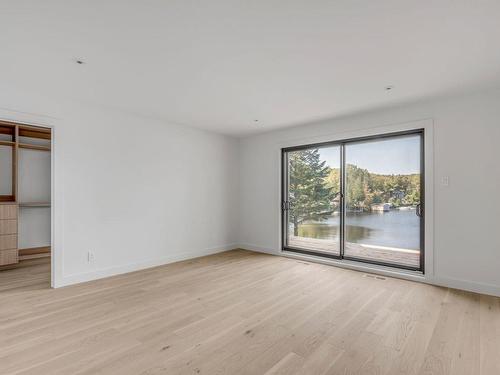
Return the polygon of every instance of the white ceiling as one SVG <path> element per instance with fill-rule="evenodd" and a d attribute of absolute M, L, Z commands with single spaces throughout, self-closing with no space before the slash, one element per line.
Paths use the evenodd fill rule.
<path fill-rule="evenodd" d="M 356 112 L 421 98 L 500 84 L 500 0 L 494 0 L 248 0 L 207 0 L 203 1 L 175 0 L 26 1 L 20 0 L 0 0 L 0 83 L 107 106 L 137 114 L 233 135 L 243 135 Z M 383 89 L 388 84 L 396 87 L 389 93 Z M 75 64 L 77 58 L 84 60 L 84 65 Z"/>

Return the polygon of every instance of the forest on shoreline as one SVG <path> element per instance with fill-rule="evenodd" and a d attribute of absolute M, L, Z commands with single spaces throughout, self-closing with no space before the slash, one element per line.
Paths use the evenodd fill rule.
<path fill-rule="evenodd" d="M 405 206 L 416 206 L 420 201 L 420 174 L 394 175 L 387 175 L 372 173 L 353 164 L 346 164 L 346 204 L 348 209 L 354 210 L 369 211 L 372 205 L 377 204 L 389 203 L 394 208 Z M 325 180 L 326 185 L 334 191 L 340 191 L 340 169 L 328 168 L 329 172 Z"/>
<path fill-rule="evenodd" d="M 318 149 L 309 149 L 289 153 L 288 207 L 290 220 L 294 225 L 294 234 L 297 235 L 298 225 L 307 220 L 324 220 L 330 215 L 339 210 L 340 200 L 340 168 L 330 168 L 323 159 L 321 161 Z M 346 164 L 346 177 L 345 198 L 347 211 L 371 211 L 375 204 L 388 204 L 393 208 L 409 206 L 415 206 L 420 203 L 420 174 L 392 175 L 376 174 L 352 164 Z"/>

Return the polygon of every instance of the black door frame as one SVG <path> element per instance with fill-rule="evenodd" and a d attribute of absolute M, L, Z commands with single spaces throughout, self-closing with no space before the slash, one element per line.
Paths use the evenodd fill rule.
<path fill-rule="evenodd" d="M 425 273 L 425 157 L 424 150 L 425 130 L 421 128 L 406 131 L 386 133 L 377 135 L 344 139 L 340 140 L 294 146 L 281 149 L 282 153 L 281 161 L 282 165 L 281 182 L 281 227 L 282 251 L 292 252 L 316 256 L 333 259 L 354 261 L 388 267 L 420 272 Z M 420 145 L 421 148 L 420 153 L 420 192 L 420 256 L 419 267 L 414 267 L 354 257 L 345 256 L 345 177 L 345 146 L 350 143 L 398 137 L 403 137 L 410 135 L 419 135 L 421 140 Z M 306 149 L 328 147 L 330 146 L 340 146 L 340 150 L 341 178 L 340 177 L 341 199 L 340 230 L 340 244 L 339 255 L 325 252 L 296 248 L 287 245 L 288 235 L 288 212 L 289 208 L 288 195 L 288 182 L 289 178 L 288 167 L 288 153 L 292 151 L 298 151 Z"/>

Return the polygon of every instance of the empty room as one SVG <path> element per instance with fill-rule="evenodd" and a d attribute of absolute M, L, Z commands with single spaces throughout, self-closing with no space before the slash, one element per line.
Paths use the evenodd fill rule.
<path fill-rule="evenodd" d="M 0 375 L 157 375 L 161 374 L 298 375 L 500 375 L 500 202 L 496 198 L 500 191 L 500 2 L 496 0 L 344 0 L 243 1 L 129 0 L 73 1 L 0 0 Z"/>

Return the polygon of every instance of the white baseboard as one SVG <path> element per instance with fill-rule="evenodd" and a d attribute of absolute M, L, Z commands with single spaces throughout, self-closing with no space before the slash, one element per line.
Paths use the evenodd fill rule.
<path fill-rule="evenodd" d="M 238 248 L 251 251 L 268 254 L 305 260 L 354 270 L 364 272 L 369 272 L 379 274 L 386 276 L 400 278 L 412 281 L 427 283 L 433 285 L 468 291 L 500 297 L 500 286 L 475 282 L 467 280 L 463 280 L 446 277 L 439 277 L 437 274 L 432 277 L 425 275 L 417 275 L 402 271 L 381 267 L 374 266 L 367 264 L 361 264 L 357 262 L 351 262 L 326 259 L 300 254 L 285 253 L 256 245 L 250 244 L 239 244 Z"/>
<path fill-rule="evenodd" d="M 431 283 L 433 284 L 450 288 L 463 290 L 473 292 L 500 297 L 500 286 L 489 284 L 474 282 L 475 281 L 463 280 L 446 277 L 434 277 Z"/>
<path fill-rule="evenodd" d="M 54 287 L 57 288 L 108 277 L 131 272 L 154 267 L 185 260 L 218 253 L 234 249 L 238 247 L 237 244 L 230 244 L 222 246 L 215 247 L 194 251 L 176 253 L 170 256 L 160 258 L 152 259 L 146 261 L 135 263 L 100 269 L 82 273 L 66 275 L 61 280 L 57 280 Z"/>

